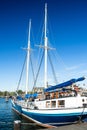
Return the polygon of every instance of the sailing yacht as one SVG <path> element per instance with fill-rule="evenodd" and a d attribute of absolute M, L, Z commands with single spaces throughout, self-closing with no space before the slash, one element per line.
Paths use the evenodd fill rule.
<path fill-rule="evenodd" d="M 48 88 L 47 81 L 47 54 L 49 47 L 48 47 L 47 28 L 47 4 L 45 4 L 45 20 L 44 41 L 44 46 L 41 48 L 44 48 L 45 52 L 45 65 L 44 69 L 45 75 L 44 89 L 42 93 L 37 93 L 37 95 L 33 95 L 29 97 L 33 97 L 33 99 L 34 100 L 30 100 L 28 96 L 28 101 L 23 100 L 13 99 L 12 102 L 12 108 L 18 113 L 40 126 L 47 127 L 54 127 L 59 125 L 63 125 L 72 123 L 77 122 L 86 118 L 87 118 L 87 98 L 86 96 L 82 96 L 75 90 L 74 89 L 73 84 L 76 84 L 74 83 L 79 82 L 85 80 L 85 77 L 81 77 L 76 79 L 72 79 L 68 81 L 58 84 L 54 86 L 49 86 Z M 28 69 L 30 50 L 30 34 L 31 26 L 31 22 L 30 20 L 29 29 L 29 39 L 27 51 L 27 61 L 26 86 L 26 93 L 27 95 L 28 79 Z M 34 97 L 32 96 L 36 96 Z"/>

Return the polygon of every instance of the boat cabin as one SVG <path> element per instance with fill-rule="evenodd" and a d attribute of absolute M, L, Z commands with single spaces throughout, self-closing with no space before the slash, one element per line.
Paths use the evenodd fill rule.
<path fill-rule="evenodd" d="M 38 108 L 39 109 L 50 109 L 54 108 L 52 109 L 68 108 L 75 107 L 73 108 L 79 107 L 83 107 L 83 105 L 86 105 L 87 107 L 87 97 L 83 97 L 76 92 L 75 90 L 67 89 L 66 90 L 68 91 L 61 91 L 57 92 L 59 91 L 51 92 L 46 92 L 45 94 L 45 98 L 41 99 L 43 98 L 40 99 L 40 98 L 35 99 L 35 104 Z"/>

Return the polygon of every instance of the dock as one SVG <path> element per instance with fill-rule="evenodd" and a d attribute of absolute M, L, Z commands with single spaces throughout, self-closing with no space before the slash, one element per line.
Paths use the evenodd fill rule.
<path fill-rule="evenodd" d="M 56 128 L 52 128 L 48 129 L 50 128 L 46 129 L 38 129 L 41 130 L 87 130 L 87 122 L 83 122 L 85 123 L 71 124 L 73 125 L 60 126 Z"/>
<path fill-rule="evenodd" d="M 36 130 L 87 130 L 87 122 L 79 122 L 81 123 L 72 124 L 68 125 L 60 126 L 53 128 L 36 128 Z M 14 130 L 21 130 L 21 126 L 27 125 L 31 125 L 35 126 L 37 124 L 33 123 L 21 123 L 21 121 L 19 120 L 15 121 L 14 122 Z M 27 130 L 29 130 L 28 128 Z M 34 128 L 35 130 L 35 127 Z"/>

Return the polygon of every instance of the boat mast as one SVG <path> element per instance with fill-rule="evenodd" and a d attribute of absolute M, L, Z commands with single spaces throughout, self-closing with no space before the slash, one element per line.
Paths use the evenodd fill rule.
<path fill-rule="evenodd" d="M 45 32 L 44 37 L 44 42 L 45 56 L 45 64 L 44 65 L 45 67 L 44 70 L 45 68 L 44 72 L 45 70 L 44 75 L 44 84 L 46 89 L 47 87 L 47 53 L 48 49 L 47 44 L 48 40 L 47 42 L 47 2 L 45 5 L 45 28 L 44 32 L 45 30 L 44 34 Z"/>
<path fill-rule="evenodd" d="M 29 29 L 28 42 L 28 46 L 26 50 L 27 50 L 27 57 L 26 70 L 26 93 L 27 95 L 28 88 L 29 76 L 29 67 L 30 55 L 31 48 L 30 47 L 30 37 L 31 25 L 31 20 L 30 18 L 29 25 Z"/>

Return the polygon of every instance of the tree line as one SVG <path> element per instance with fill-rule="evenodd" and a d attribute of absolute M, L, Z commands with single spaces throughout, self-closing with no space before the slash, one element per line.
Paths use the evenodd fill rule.
<path fill-rule="evenodd" d="M 17 95 L 16 92 L 3 91 L 0 91 L 0 97 L 5 96 L 13 96 Z M 17 93 L 20 95 L 20 94 L 24 94 L 24 91 L 20 90 L 19 89 Z"/>

